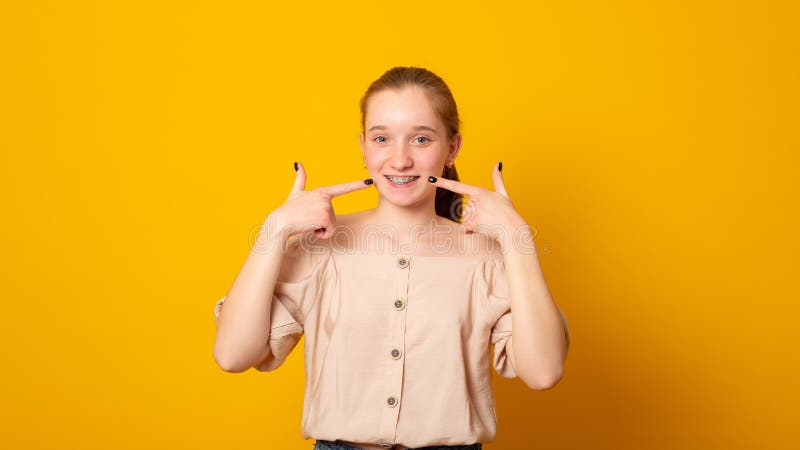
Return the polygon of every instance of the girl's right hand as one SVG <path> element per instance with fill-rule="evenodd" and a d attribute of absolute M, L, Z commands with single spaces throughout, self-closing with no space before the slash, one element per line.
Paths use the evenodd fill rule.
<path fill-rule="evenodd" d="M 328 186 L 323 186 L 309 191 L 305 190 L 306 174 L 303 165 L 297 162 L 297 170 L 294 185 L 286 201 L 269 215 L 268 220 L 273 220 L 278 230 L 288 236 L 297 233 L 302 233 L 313 230 L 317 238 L 327 239 L 331 236 L 335 223 L 335 215 L 332 204 L 332 198 L 341 195 L 369 187 L 372 183 L 371 179 L 350 182 Z"/>

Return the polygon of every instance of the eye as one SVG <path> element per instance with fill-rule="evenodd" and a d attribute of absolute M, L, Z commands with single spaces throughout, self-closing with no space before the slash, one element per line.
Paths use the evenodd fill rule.
<path fill-rule="evenodd" d="M 379 142 L 379 143 L 383 143 L 386 141 L 380 139 L 386 139 L 386 137 L 384 136 L 379 136 L 375 138 L 372 140 Z"/>
<path fill-rule="evenodd" d="M 418 143 L 425 143 L 429 141 L 430 140 L 426 137 L 424 136 L 420 136 L 415 139 L 423 139 L 424 141 Z"/>

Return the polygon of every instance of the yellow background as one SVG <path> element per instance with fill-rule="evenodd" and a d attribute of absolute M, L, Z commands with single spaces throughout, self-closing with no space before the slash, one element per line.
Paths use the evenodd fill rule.
<path fill-rule="evenodd" d="M 280 371 L 233 374 L 221 371 L 213 361 L 213 302 L 226 293 L 249 251 L 249 232 L 285 199 L 294 179 L 293 160 L 305 163 L 311 187 L 365 178 L 358 145 L 358 101 L 369 83 L 395 64 L 430 68 L 448 82 L 462 112 L 464 145 L 456 164 L 464 182 L 491 188 L 491 164 L 501 159 L 511 200 L 537 232 L 536 242 L 551 292 L 569 320 L 573 341 L 563 380 L 551 391 L 529 391 L 520 380 L 495 377 L 499 438 L 486 449 L 798 449 L 798 334 L 798 42 L 796 2 L 597 1 L 593 2 L 296 2 L 76 2 L 4 1 L 0 7 L 0 145 L 2 149 L 3 231 L 2 448 L 89 449 L 312 448 L 300 435 L 303 379 L 302 342 Z M 372 189 L 335 199 L 334 206 L 341 213 L 370 207 L 378 199 Z"/>

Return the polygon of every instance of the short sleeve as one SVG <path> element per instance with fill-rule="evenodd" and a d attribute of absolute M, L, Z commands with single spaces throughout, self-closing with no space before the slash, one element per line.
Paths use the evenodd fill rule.
<path fill-rule="evenodd" d="M 490 342 L 494 346 L 493 365 L 496 372 L 505 378 L 515 378 L 517 374 L 508 358 L 507 351 L 507 343 L 512 334 L 512 324 L 511 305 L 503 259 L 493 257 L 483 260 L 478 279 L 485 310 L 488 310 L 489 321 L 492 325 L 490 337 Z"/>
<path fill-rule="evenodd" d="M 330 257 L 329 249 L 321 246 L 306 247 L 299 245 L 299 240 L 295 239 L 289 243 L 273 293 L 271 303 L 269 344 L 271 351 L 266 358 L 254 365 L 257 370 L 267 372 L 280 367 L 299 341 L 304 332 L 305 319 L 317 303 L 322 294 L 325 281 L 329 275 L 328 264 Z M 225 298 L 223 297 L 216 302 L 214 310 L 215 320 L 218 320 Z"/>
<path fill-rule="evenodd" d="M 490 341 L 494 346 L 493 366 L 500 375 L 507 378 L 515 378 L 517 374 L 511 363 L 507 353 L 507 344 L 512 335 L 512 318 L 511 305 L 505 268 L 503 260 L 499 258 L 492 258 L 484 262 L 481 279 L 483 285 L 485 306 L 489 312 L 489 319 L 492 324 Z M 564 324 L 567 353 L 570 345 L 570 336 L 566 318 L 560 308 L 556 306 Z"/>

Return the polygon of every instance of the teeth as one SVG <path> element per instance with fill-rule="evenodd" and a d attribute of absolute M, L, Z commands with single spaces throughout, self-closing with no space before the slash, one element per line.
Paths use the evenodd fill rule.
<path fill-rule="evenodd" d="M 386 176 L 389 180 L 396 184 L 406 184 L 411 182 L 420 177 L 418 176 L 400 177 Z"/>

